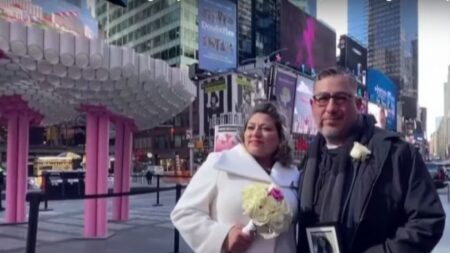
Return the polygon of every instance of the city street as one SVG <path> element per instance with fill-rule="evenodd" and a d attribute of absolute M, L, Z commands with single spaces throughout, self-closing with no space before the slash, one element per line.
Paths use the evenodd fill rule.
<path fill-rule="evenodd" d="M 125 223 L 109 222 L 108 226 L 110 233 L 108 239 L 86 240 L 82 239 L 83 229 L 83 201 L 55 201 L 49 203 L 49 207 L 52 211 L 41 212 L 39 223 L 37 253 L 77 252 L 94 253 L 109 253 L 130 252 L 137 253 L 160 252 L 164 253 L 173 252 L 174 232 L 169 216 L 175 202 L 175 191 L 167 191 L 160 194 L 160 202 L 163 206 L 153 206 L 156 202 L 156 193 L 133 196 L 129 199 L 131 207 L 129 221 Z M 0 252 L 16 253 L 24 252 L 26 235 L 27 225 L 16 225 L 14 226 L 0 226 Z M 450 215 L 447 215 L 445 234 L 433 253 L 447 253 L 450 249 Z M 440 191 L 441 200 L 444 205 L 447 214 L 450 214 L 450 204 L 447 200 L 446 191 Z M 187 253 L 193 253 L 181 239 L 180 244 L 180 252 Z M 0 213 L 0 217 L 3 218 L 4 213 Z"/>

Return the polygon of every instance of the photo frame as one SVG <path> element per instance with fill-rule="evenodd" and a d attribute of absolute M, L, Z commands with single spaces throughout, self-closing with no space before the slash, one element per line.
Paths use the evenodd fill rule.
<path fill-rule="evenodd" d="M 307 227 L 306 230 L 307 237 L 310 253 L 342 253 L 341 243 L 340 243 L 338 230 L 336 225 L 330 224 L 326 224 L 328 225 L 323 225 L 311 227 Z"/>

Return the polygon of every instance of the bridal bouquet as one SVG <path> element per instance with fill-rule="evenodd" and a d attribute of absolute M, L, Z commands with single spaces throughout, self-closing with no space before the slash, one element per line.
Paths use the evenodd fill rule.
<path fill-rule="evenodd" d="M 255 231 L 265 239 L 269 239 L 277 237 L 281 233 L 287 230 L 291 223 L 293 214 L 288 205 L 281 190 L 272 185 L 262 184 L 251 184 L 243 190 L 242 195 L 244 214 L 248 215 L 251 219 L 247 225 L 243 229 L 244 233 L 249 234 Z"/>

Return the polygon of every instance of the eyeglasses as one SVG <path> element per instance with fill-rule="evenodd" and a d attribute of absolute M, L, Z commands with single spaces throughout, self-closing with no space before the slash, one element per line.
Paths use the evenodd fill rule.
<path fill-rule="evenodd" d="M 337 92 L 335 93 L 323 92 L 317 94 L 313 96 L 313 99 L 316 104 L 320 106 L 327 106 L 331 98 L 334 102 L 337 105 L 342 105 L 346 103 L 352 98 L 354 97 L 353 95 L 346 92 Z"/>

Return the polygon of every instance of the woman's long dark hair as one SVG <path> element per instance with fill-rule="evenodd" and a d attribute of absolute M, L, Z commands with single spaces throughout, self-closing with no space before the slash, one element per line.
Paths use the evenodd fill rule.
<path fill-rule="evenodd" d="M 292 147 L 291 146 L 288 137 L 287 129 L 285 123 L 285 118 L 280 112 L 278 108 L 274 103 L 270 102 L 260 102 L 254 106 L 251 112 L 247 117 L 239 135 L 239 140 L 241 143 L 244 142 L 244 133 L 247 126 L 249 120 L 254 114 L 258 113 L 262 113 L 267 115 L 271 117 L 274 121 L 280 142 L 276 151 L 273 157 L 275 161 L 280 162 L 283 166 L 287 167 L 291 165 L 293 161 Z"/>

